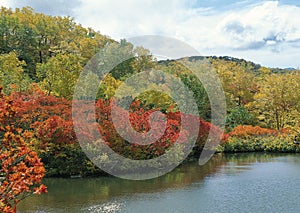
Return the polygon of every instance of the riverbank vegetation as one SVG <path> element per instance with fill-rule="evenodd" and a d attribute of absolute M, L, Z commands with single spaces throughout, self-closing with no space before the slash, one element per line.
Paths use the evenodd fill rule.
<path fill-rule="evenodd" d="M 13 122 L 15 127 L 30 136 L 30 143 L 26 140 L 22 143 L 40 157 L 46 169 L 46 176 L 68 177 L 79 174 L 83 176 L 105 174 L 84 155 L 78 142 L 73 128 L 72 113 L 72 99 L 74 89 L 82 69 L 95 54 L 104 47 L 111 46 L 117 49 L 120 48 L 135 56 L 118 65 L 104 79 L 96 98 L 96 107 L 97 127 L 104 137 L 105 142 L 117 153 L 132 159 L 150 159 L 162 155 L 176 142 L 180 129 L 180 113 L 176 104 L 172 99 L 163 93 L 150 91 L 143 93 L 133 100 L 130 94 L 127 98 L 132 101 L 130 112 L 130 120 L 133 127 L 140 132 L 148 132 L 150 127 L 148 122 L 151 112 L 162 111 L 167 116 L 167 124 L 164 136 L 153 144 L 144 146 L 127 143 L 114 129 L 110 113 L 110 106 L 116 89 L 129 77 L 149 68 L 158 69 L 177 77 L 193 92 L 199 111 L 200 131 L 191 157 L 197 157 L 203 148 L 209 131 L 213 130 L 216 136 L 214 140 L 221 141 L 217 151 L 224 152 L 300 152 L 299 144 L 294 144 L 294 137 L 299 133 L 300 112 L 300 75 L 299 70 L 268 68 L 245 60 L 228 57 L 192 57 L 185 59 L 194 64 L 204 60 L 209 62 L 219 75 L 225 93 L 227 104 L 227 114 L 226 127 L 223 131 L 218 127 L 211 124 L 210 101 L 200 81 L 178 60 L 157 61 L 148 50 L 141 47 L 135 47 L 124 39 L 118 42 L 90 28 L 85 28 L 78 24 L 70 17 L 50 16 L 35 12 L 29 7 L 13 10 L 2 7 L 0 13 L 0 85 L 3 89 L 4 94 L 0 99 L 1 113 L 3 113 L 7 97 L 11 100 L 10 104 L 16 113 L 12 116 L 3 118 L 3 122 Z M 1 136 L 1 154 L 5 152 L 4 139 L 8 133 L 4 132 Z M 165 82 L 162 77 L 157 77 L 157 83 L 164 86 Z M 87 87 L 90 82 L 94 82 L 95 78 L 87 75 Z M 134 89 L 127 85 L 125 93 L 129 94 Z M 87 140 L 92 138 L 91 132 L 85 132 Z M 4 160 L 0 158 L 0 166 L 4 169 Z M 102 156 L 103 160 L 107 160 L 107 156 Z"/>

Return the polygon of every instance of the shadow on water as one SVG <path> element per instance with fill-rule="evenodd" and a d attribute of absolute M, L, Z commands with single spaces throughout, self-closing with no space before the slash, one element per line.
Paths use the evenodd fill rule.
<path fill-rule="evenodd" d="M 275 159 L 282 158 L 300 164 L 300 158 L 293 155 L 283 154 L 272 154 L 256 153 L 240 154 L 215 154 L 210 161 L 203 166 L 199 166 L 197 162 L 186 163 L 177 168 L 173 171 L 161 177 L 149 180 L 139 181 L 135 181 L 125 180 L 113 177 L 86 178 L 82 179 L 59 179 L 57 178 L 45 179 L 44 182 L 48 187 L 49 193 L 45 195 L 31 197 L 21 202 L 18 207 L 18 212 L 107 212 L 116 212 L 119 204 L 114 202 L 115 199 L 119 199 L 128 196 L 136 196 L 138 200 L 140 194 L 163 193 L 168 191 L 185 189 L 191 187 L 196 183 L 198 188 L 204 182 L 205 178 L 212 177 L 222 174 L 233 175 L 246 171 L 251 170 L 253 164 L 273 162 Z M 111 207 L 105 208 L 100 204 L 110 202 Z M 115 209 L 110 211 L 109 208 Z"/>

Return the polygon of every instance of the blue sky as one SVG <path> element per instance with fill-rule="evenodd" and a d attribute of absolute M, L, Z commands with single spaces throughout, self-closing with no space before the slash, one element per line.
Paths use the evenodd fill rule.
<path fill-rule="evenodd" d="M 195 48 L 203 55 L 227 55 L 246 59 L 270 67 L 300 67 L 300 1 L 292 0 L 267 1 L 247 0 L 242 1 L 226 0 L 168 0 L 164 1 L 158 0 L 128 0 L 124 1 L 108 0 L 76 0 L 72 1 L 64 0 L 0 0 L 0 5 L 12 7 L 22 7 L 28 5 L 32 7 L 37 11 L 53 15 L 69 15 L 84 26 L 93 28 L 117 40 L 130 37 L 145 35 L 162 35 L 174 37 L 189 44 Z"/>

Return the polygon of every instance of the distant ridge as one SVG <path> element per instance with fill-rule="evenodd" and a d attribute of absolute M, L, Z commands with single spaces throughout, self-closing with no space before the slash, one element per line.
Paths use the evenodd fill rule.
<path fill-rule="evenodd" d="M 191 56 L 187 58 L 190 61 L 204 60 L 205 59 L 212 61 L 211 62 L 215 60 L 220 60 L 228 62 L 234 62 L 243 67 L 247 68 L 247 70 L 254 72 L 259 72 L 259 69 L 263 67 L 265 67 L 258 64 L 251 61 L 246 61 L 248 60 L 233 57 L 229 56 Z M 292 67 L 282 68 L 274 68 L 266 67 L 270 69 L 272 73 L 284 73 L 293 71 L 297 71 L 298 70 Z M 174 59 L 169 59 L 167 60 L 162 60 L 158 61 L 159 64 L 166 65 L 171 62 L 173 61 L 177 61 Z M 181 59 L 176 59 L 179 60 Z"/>

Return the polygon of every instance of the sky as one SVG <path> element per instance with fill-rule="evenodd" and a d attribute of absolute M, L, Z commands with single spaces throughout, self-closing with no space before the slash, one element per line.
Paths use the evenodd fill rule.
<path fill-rule="evenodd" d="M 30 6 L 38 12 L 42 12 L 51 15 L 58 15 L 75 17 L 75 21 L 86 27 L 91 27 L 103 34 L 107 35 L 116 40 L 143 35 L 156 35 L 167 36 L 178 39 L 194 47 L 202 55 L 230 56 L 249 60 L 264 66 L 285 68 L 289 67 L 300 68 L 300 1 L 294 0 L 265 1 L 251 0 L 236 1 L 232 0 L 126 0 L 122 1 L 110 0 L 8 0 L 0 0 L 0 5 L 13 8 L 17 7 Z"/>

